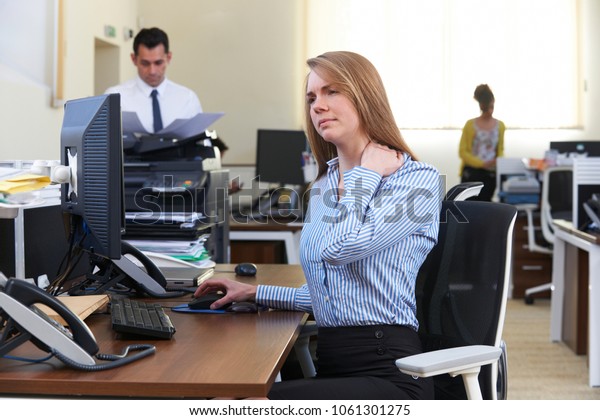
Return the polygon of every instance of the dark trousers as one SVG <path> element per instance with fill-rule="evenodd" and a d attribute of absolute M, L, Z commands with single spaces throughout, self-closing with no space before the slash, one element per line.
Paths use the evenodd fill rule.
<path fill-rule="evenodd" d="M 433 399 L 433 383 L 431 379 L 413 378 L 400 372 L 395 365 L 395 359 L 423 352 L 418 334 L 410 328 L 399 326 L 381 325 L 375 326 L 320 328 L 318 332 L 317 351 L 317 377 L 308 379 L 297 379 L 275 383 L 268 395 L 268 399 L 307 400 L 382 400 Z"/>
<path fill-rule="evenodd" d="M 484 183 L 483 187 L 478 196 L 469 198 L 469 200 L 478 201 L 491 201 L 496 188 L 496 172 L 480 168 L 476 168 L 465 166 L 462 173 L 461 182 L 472 182 L 479 181 Z"/>

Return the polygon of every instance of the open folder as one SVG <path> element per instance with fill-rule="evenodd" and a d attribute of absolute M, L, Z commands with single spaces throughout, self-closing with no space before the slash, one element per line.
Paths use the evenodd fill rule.
<path fill-rule="evenodd" d="M 137 133 L 145 135 L 150 135 L 175 139 L 184 139 L 196 136 L 202 133 L 212 124 L 224 115 L 224 113 L 199 113 L 193 117 L 188 119 L 177 119 L 157 133 L 151 133 L 146 130 L 139 119 L 137 113 L 129 111 L 122 111 L 122 128 L 124 133 Z"/>

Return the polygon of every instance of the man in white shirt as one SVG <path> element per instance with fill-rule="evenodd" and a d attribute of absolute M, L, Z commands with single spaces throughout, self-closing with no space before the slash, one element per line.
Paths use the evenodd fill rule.
<path fill-rule="evenodd" d="M 200 102 L 195 92 L 166 78 L 166 70 L 172 58 L 172 53 L 169 49 L 169 42 L 167 34 L 160 29 L 155 27 L 142 29 L 135 37 L 131 57 L 133 64 L 138 68 L 138 77 L 120 85 L 108 88 L 105 93 L 119 93 L 121 97 L 121 111 L 131 111 L 136 112 L 144 128 L 150 133 L 156 132 L 172 123 L 176 119 L 183 119 L 190 118 L 203 111 Z M 152 93 L 155 89 L 158 92 L 154 94 L 158 103 L 153 103 L 154 98 Z"/>

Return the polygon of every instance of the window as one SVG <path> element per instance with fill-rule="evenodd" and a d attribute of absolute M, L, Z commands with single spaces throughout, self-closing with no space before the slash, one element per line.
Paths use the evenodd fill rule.
<path fill-rule="evenodd" d="M 483 82 L 491 86 L 496 98 L 495 115 L 512 128 L 570 128 L 578 126 L 579 118 L 577 23 L 577 0 L 307 0 L 307 55 L 311 57 L 328 50 L 351 50 L 364 55 L 374 63 L 383 78 L 398 125 L 402 128 L 462 128 L 466 120 L 478 115 L 478 106 L 473 97 L 474 88 Z"/>

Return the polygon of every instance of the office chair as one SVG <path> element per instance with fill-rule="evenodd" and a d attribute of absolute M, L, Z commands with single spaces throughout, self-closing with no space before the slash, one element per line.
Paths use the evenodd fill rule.
<path fill-rule="evenodd" d="M 444 200 L 455 201 L 462 201 L 475 196 L 479 195 L 484 185 L 483 182 L 476 181 L 478 182 L 466 182 L 460 183 L 450 188 L 446 194 Z"/>
<path fill-rule="evenodd" d="M 295 351 L 303 376 L 307 378 L 316 376 L 313 358 L 313 352 L 310 348 L 310 343 L 311 337 L 316 336 L 318 329 L 314 321 L 307 321 L 303 327 L 294 347 Z M 450 188 L 445 195 L 444 200 L 451 201 L 462 201 L 479 194 L 483 187 L 483 182 L 475 181 L 477 182 L 465 182 L 457 184 Z"/>
<path fill-rule="evenodd" d="M 541 247 L 536 244 L 533 235 L 532 222 L 529 221 L 533 217 L 528 213 L 528 239 L 530 250 L 550 254 L 552 254 L 552 246 L 555 237 L 554 233 L 553 220 L 557 219 L 572 220 L 573 184 L 573 168 L 569 166 L 548 167 L 544 172 L 540 208 L 540 222 L 543 239 L 550 245 L 546 247 Z M 531 304 L 535 301 L 532 295 L 553 289 L 551 282 L 541 285 L 526 289 L 524 299 L 527 304 Z"/>
<path fill-rule="evenodd" d="M 307 321 L 303 327 L 298 338 L 295 343 L 295 352 L 304 378 L 313 377 L 317 374 L 314 366 L 313 353 L 310 348 L 311 338 L 317 335 L 318 327 L 314 321 Z M 450 188 L 445 195 L 444 200 L 453 201 L 462 201 L 479 194 L 483 187 L 483 182 L 475 181 L 477 182 L 465 182 L 457 184 Z"/>
<path fill-rule="evenodd" d="M 399 359 L 396 366 L 406 374 L 426 377 L 448 373 L 434 378 L 437 399 L 461 399 L 468 398 L 505 399 L 507 386 L 506 347 L 501 339 L 511 272 L 512 250 L 512 235 L 517 212 L 514 206 L 498 203 L 466 201 L 444 201 L 437 245 L 431 251 L 419 272 L 416 283 L 417 315 L 420 325 L 419 333 L 426 353 Z M 310 336 L 316 334 L 316 325 L 312 324 L 301 332 L 300 346 L 304 346 L 304 359 L 300 359 L 305 376 L 314 376 L 314 369 L 307 344 Z M 297 355 L 301 355 L 301 349 L 296 347 Z"/>
<path fill-rule="evenodd" d="M 437 245 L 431 251 L 419 272 L 416 285 L 417 313 L 424 353 L 400 359 L 396 363 L 401 372 L 420 377 L 434 377 L 435 399 L 505 399 L 507 386 L 506 347 L 501 339 L 511 273 L 512 253 L 512 237 L 517 211 L 514 206 L 500 203 L 465 201 L 454 202 L 444 201 Z"/>

